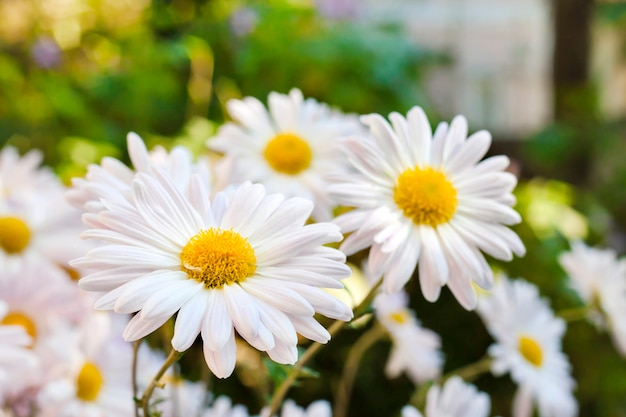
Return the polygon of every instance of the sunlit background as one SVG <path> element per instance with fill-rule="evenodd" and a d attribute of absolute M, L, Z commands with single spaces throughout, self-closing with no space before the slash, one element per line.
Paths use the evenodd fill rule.
<path fill-rule="evenodd" d="M 263 0 L 0 0 L 0 145 L 11 144 L 23 152 L 35 148 L 43 150 L 45 161 L 66 181 L 83 174 L 87 165 L 109 155 L 125 159 L 125 134 L 134 130 L 150 144 L 184 144 L 198 154 L 205 151 L 205 142 L 227 118 L 223 105 L 231 98 L 254 96 L 264 101 L 271 90 L 286 93 L 291 88 L 348 112 L 389 114 L 392 110 L 404 113 L 415 104 L 424 107 L 432 121 L 451 119 L 455 114 L 466 114 L 472 130 L 489 129 L 495 137 L 493 152 L 511 155 L 514 169 L 521 177 L 517 207 L 525 221 L 517 230 L 528 247 L 528 255 L 505 266 L 511 275 L 523 277 L 540 285 L 555 307 L 571 304 L 576 295 L 563 288 L 564 274 L 554 259 L 575 237 L 626 252 L 626 3 L 585 0 Z M 587 322 L 571 324 L 563 347 L 573 363 L 582 416 L 626 416 L 626 360 L 616 354 L 605 334 L 600 334 Z M 417 311 L 425 325 L 442 334 L 447 367 L 453 368 L 478 358 L 490 342 L 487 333 L 469 334 L 463 329 L 480 327 L 477 316 L 465 313 L 466 321 L 446 321 L 445 317 L 458 317 L 460 308 L 447 291 L 437 305 L 419 304 Z M 377 367 L 363 367 L 355 391 L 354 415 L 383 415 L 387 405 L 411 394 L 411 384 L 404 378 L 387 382 L 380 369 L 390 346 L 380 345 L 365 358 Z M 254 394 L 261 370 L 253 367 L 215 388 L 256 409 L 263 399 Z M 475 382 L 493 396 L 492 414 L 508 415 L 513 383 L 485 376 Z M 295 399 L 331 398 L 332 383 L 322 380 L 310 384 L 307 392 L 294 390 Z M 332 374 L 339 364 L 321 354 L 316 365 Z M 377 384 L 392 394 L 377 396 L 372 390 Z M 347 348 L 353 340 L 349 336 L 337 341 Z"/>

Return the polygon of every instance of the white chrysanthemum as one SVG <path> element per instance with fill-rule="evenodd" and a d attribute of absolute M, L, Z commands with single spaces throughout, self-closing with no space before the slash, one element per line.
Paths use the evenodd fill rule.
<path fill-rule="evenodd" d="M 605 319 L 615 346 L 622 355 L 626 355 L 626 260 L 617 258 L 616 251 L 609 249 L 601 249 L 588 247 L 583 242 L 577 241 L 572 244 L 572 250 L 559 256 L 559 262 L 571 279 L 571 285 L 585 302 L 593 307 L 599 307 Z"/>
<path fill-rule="evenodd" d="M 136 172 L 150 172 L 152 167 L 156 166 L 167 171 L 178 188 L 186 195 L 189 191 L 190 177 L 197 174 L 205 187 L 209 187 L 211 180 L 208 160 L 200 157 L 197 162 L 193 163 L 193 156 L 186 147 L 176 146 L 169 153 L 162 146 L 156 146 L 149 152 L 142 139 L 136 134 L 131 132 L 127 136 L 127 144 L 129 157 L 134 169 L 129 168 L 117 159 L 108 157 L 103 158 L 100 165 L 93 164 L 88 167 L 88 171 L 84 178 L 72 178 L 73 187 L 66 194 L 68 200 L 72 205 L 86 211 L 85 220 L 89 223 L 96 221 L 96 214 L 105 208 L 102 202 L 103 199 L 119 202 L 126 201 L 131 195 L 131 183 Z"/>
<path fill-rule="evenodd" d="M 4 301 L 0 300 L 0 404 L 3 404 L 10 387 L 14 388 L 17 378 L 25 372 L 29 372 L 36 368 L 37 364 L 37 357 L 29 348 L 32 344 L 32 339 L 23 327 L 15 324 L 2 324 L 9 311 L 9 307 Z"/>
<path fill-rule="evenodd" d="M 67 204 L 64 197 L 65 187 L 47 168 L 38 167 L 41 158 L 38 153 L 31 152 L 20 158 L 14 149 L 6 148 L 0 154 L 0 272 L 16 272 L 25 264 L 44 263 L 51 268 L 62 268 L 67 266 L 67 262 L 85 251 L 85 243 L 80 240 L 78 236 L 83 227 L 80 221 L 79 213 Z M 10 173 L 11 168 L 16 173 Z"/>
<path fill-rule="evenodd" d="M 41 390 L 38 396 L 40 411 L 37 415 L 41 417 L 107 417 L 112 416 L 129 417 L 133 415 L 134 406 L 131 374 L 132 364 L 132 346 L 111 331 L 111 315 L 101 312 L 94 312 L 78 327 L 65 329 L 65 361 L 58 366 L 56 377 L 47 383 Z"/>
<path fill-rule="evenodd" d="M 250 416 L 246 407 L 242 405 L 232 405 L 230 398 L 224 396 L 220 396 L 214 400 L 210 406 L 201 414 L 201 417 L 248 417 Z"/>
<path fill-rule="evenodd" d="M 430 388 L 427 395 L 425 417 L 488 417 L 491 405 L 488 395 L 477 390 L 475 386 L 466 383 L 459 377 L 454 376 L 446 381 L 443 387 L 435 386 Z M 402 410 L 402 417 L 422 417 L 422 415 L 418 410 L 411 406 L 405 406 Z"/>
<path fill-rule="evenodd" d="M 371 245 L 368 267 L 376 278 L 384 275 L 383 289 L 390 293 L 399 291 L 411 277 L 417 264 L 422 292 L 428 301 L 437 301 L 442 286 L 447 285 L 460 303 L 467 309 L 475 307 L 477 298 L 471 282 L 476 282 L 480 287 L 489 288 L 492 284 L 492 272 L 481 251 L 501 260 L 510 260 L 514 253 L 520 256 L 526 251 L 519 237 L 506 226 L 520 222 L 520 216 L 511 207 L 516 200 L 511 192 L 516 184 L 515 176 L 504 171 L 510 162 L 506 156 L 495 156 L 479 162 L 488 150 L 492 138 L 488 132 L 480 131 L 467 138 L 467 121 L 463 116 L 456 117 L 449 126 L 442 122 L 433 135 L 427 119 L 421 108 L 413 107 L 405 118 L 397 113 L 390 113 L 391 125 L 378 114 L 362 116 L 361 121 L 370 127 L 373 138 L 351 137 L 345 140 L 345 151 L 359 174 L 346 176 L 331 187 L 331 193 L 344 205 L 355 209 L 335 219 L 344 232 L 353 232 L 342 244 L 341 249 L 350 255 Z"/>
<path fill-rule="evenodd" d="M 384 325 L 391 337 L 393 344 L 385 370 L 386 374 L 389 378 L 396 378 L 405 371 L 413 383 L 417 385 L 440 376 L 443 359 L 440 349 L 441 342 L 438 334 L 422 327 L 416 317 L 414 311 L 408 308 L 408 295 L 403 291 L 394 294 L 379 294 L 374 301 L 375 310 L 378 321 Z"/>
<path fill-rule="evenodd" d="M 226 104 L 233 121 L 222 126 L 215 137 L 206 142 L 212 150 L 223 153 L 225 157 L 220 167 L 226 176 L 227 185 L 247 181 L 259 182 L 265 185 L 269 192 L 281 192 L 290 197 L 296 196 L 310 199 L 316 203 L 311 217 L 318 221 L 329 221 L 332 217 L 332 209 L 336 204 L 329 196 L 327 191 L 330 175 L 348 172 L 348 165 L 338 145 L 337 139 L 348 134 L 355 134 L 362 129 L 356 117 L 346 116 L 311 98 L 304 99 L 300 90 L 292 89 L 288 95 L 273 92 L 268 95 L 268 109 L 257 98 L 247 97 L 242 100 L 231 100 Z"/>
<path fill-rule="evenodd" d="M 566 328 L 564 320 L 556 317 L 545 301 L 540 298 L 537 287 L 530 283 L 520 280 L 510 281 L 505 276 L 497 281 L 490 296 L 481 297 L 478 307 L 478 312 L 485 323 L 488 330 L 495 340 L 494 344 L 489 347 L 489 354 L 493 357 L 492 372 L 496 375 L 502 375 L 508 372 L 519 387 L 514 415 L 519 416 L 520 409 L 532 409 L 527 402 L 519 401 L 520 396 L 534 400 L 542 417 L 564 417 L 577 415 L 577 403 L 572 393 L 575 383 L 570 374 L 570 365 L 561 348 L 561 340 Z"/>
<path fill-rule="evenodd" d="M 332 417 L 332 409 L 330 403 L 325 400 L 318 400 L 311 403 L 306 409 L 297 405 L 293 400 L 286 400 L 283 405 L 280 415 L 282 417 Z"/>
<path fill-rule="evenodd" d="M 73 266 L 84 267 L 94 272 L 81 279 L 79 285 L 86 290 L 107 292 L 94 305 L 100 309 L 112 309 L 120 313 L 137 312 L 124 331 L 125 340 L 137 340 L 152 332 L 177 313 L 172 346 L 176 351 L 186 351 L 201 333 L 207 366 L 219 377 L 229 377 L 235 366 L 235 331 L 258 350 L 266 351 L 274 361 L 293 364 L 297 359 L 297 333 L 321 343 L 329 341 L 329 334 L 313 317 L 316 312 L 332 318 L 347 320 L 352 317 L 352 310 L 318 287 L 341 287 L 339 280 L 350 275 L 350 270 L 345 264 L 345 255 L 335 249 L 322 245 L 342 239 L 336 225 L 329 223 L 305 225 L 312 208 L 311 201 L 297 198 L 287 199 L 278 194 L 266 195 L 263 185 L 244 184 L 228 193 L 218 193 L 212 203 L 197 176 L 192 179 L 189 199 L 182 194 L 165 172 L 156 169 L 153 177 L 139 172 L 132 184 L 131 205 L 104 200 L 107 210 L 98 213 L 98 221 L 107 228 L 87 230 L 83 236 L 109 243 L 91 251 L 84 257 L 73 262 Z"/>

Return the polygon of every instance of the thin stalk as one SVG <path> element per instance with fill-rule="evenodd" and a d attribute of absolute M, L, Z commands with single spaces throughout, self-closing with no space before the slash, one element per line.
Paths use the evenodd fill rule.
<path fill-rule="evenodd" d="M 304 366 L 320 351 L 324 344 L 314 342 L 307 348 L 298 361 L 291 369 L 291 371 L 287 377 L 278 387 L 275 391 L 273 397 L 268 406 L 268 411 L 263 415 L 273 416 L 278 410 L 287 393 L 296 380 Z M 382 282 L 382 278 L 372 287 L 367 295 L 359 305 L 353 309 L 353 321 L 357 319 L 366 313 Z M 346 322 L 336 319 L 328 329 L 331 339 L 343 329 Z"/>
<path fill-rule="evenodd" d="M 138 364 L 138 351 L 142 341 L 142 338 L 133 343 L 132 358 L 132 378 L 133 398 L 135 402 L 135 417 L 140 417 L 139 409 L 138 396 L 137 372 Z"/>
<path fill-rule="evenodd" d="M 583 307 L 579 307 L 571 308 L 563 310 L 556 312 L 556 315 L 561 318 L 567 322 L 571 322 L 576 321 L 583 320 L 588 318 L 591 310 L 587 305 Z"/>
<path fill-rule="evenodd" d="M 143 411 L 143 417 L 149 417 L 149 402 L 155 388 L 158 387 L 162 387 L 162 384 L 160 383 L 160 379 L 165 373 L 169 368 L 172 365 L 177 361 L 181 353 L 176 351 L 177 350 L 172 349 L 169 354 L 165 361 L 150 383 L 144 392 L 141 399 L 141 403 Z"/>
<path fill-rule="evenodd" d="M 344 417 L 347 413 L 348 408 L 350 401 L 355 379 L 362 359 L 367 350 L 380 340 L 385 337 L 387 333 L 382 326 L 375 324 L 371 329 L 361 335 L 351 348 L 347 356 L 339 386 L 334 408 L 334 417 Z"/>

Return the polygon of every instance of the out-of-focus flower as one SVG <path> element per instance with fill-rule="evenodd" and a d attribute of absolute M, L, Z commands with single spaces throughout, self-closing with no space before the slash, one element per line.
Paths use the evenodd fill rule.
<path fill-rule="evenodd" d="M 357 17 L 358 7 L 358 1 L 354 0 L 315 0 L 315 4 L 320 14 L 329 19 L 353 19 Z"/>
<path fill-rule="evenodd" d="M 546 302 L 539 295 L 537 287 L 525 281 L 519 280 L 511 281 L 504 276 L 497 281 L 490 296 L 481 297 L 477 310 L 496 342 L 489 347 L 489 354 L 493 358 L 492 371 L 494 375 L 502 375 L 509 372 L 513 381 L 519 385 L 513 412 L 514 417 L 525 416 L 532 412 L 532 401 L 537 404 L 540 417 L 564 417 L 576 415 L 578 406 L 572 393 L 575 383 L 570 374 L 570 365 L 561 348 L 561 340 L 566 328 L 564 320 L 556 317 Z"/>
<path fill-rule="evenodd" d="M 85 242 L 81 241 L 78 236 L 83 227 L 80 221 L 79 213 L 68 205 L 64 198 L 65 188 L 60 182 L 48 169 L 39 167 L 41 160 L 40 153 L 32 151 L 21 157 L 14 148 L 8 147 L 0 151 L 0 272 L 17 272 L 26 264 L 44 264 L 51 269 L 66 267 L 68 261 L 86 250 Z"/>
<path fill-rule="evenodd" d="M 68 201 L 74 206 L 85 211 L 83 220 L 90 225 L 102 226 L 97 222 L 97 213 L 105 209 L 103 200 L 113 201 L 121 203 L 130 198 L 131 192 L 131 183 L 136 172 L 150 172 L 155 166 L 168 172 L 178 189 L 186 195 L 190 192 L 190 179 L 192 175 L 198 175 L 202 186 L 209 189 L 211 180 L 208 160 L 200 157 L 195 164 L 189 150 L 183 147 L 175 147 L 169 152 L 161 146 L 157 146 L 149 152 L 141 138 L 136 133 L 129 133 L 127 137 L 128 151 L 134 170 L 126 166 L 117 159 L 108 157 L 103 158 L 100 165 L 90 165 L 85 178 L 72 178 L 73 187 L 66 194 Z"/>
<path fill-rule="evenodd" d="M 58 44 L 50 37 L 40 37 L 31 48 L 31 55 L 36 65 L 42 68 L 47 69 L 55 67 L 61 63 L 62 56 L 62 52 Z"/>
<path fill-rule="evenodd" d="M 342 205 L 356 208 L 335 219 L 344 232 L 352 232 L 341 245 L 341 250 L 350 255 L 371 245 L 368 262 L 371 273 L 376 279 L 384 274 L 383 289 L 390 293 L 399 291 L 411 277 L 417 264 L 422 292 L 428 301 L 437 301 L 442 286 L 447 285 L 464 308 L 474 309 L 477 299 L 472 280 L 483 288 L 491 288 L 493 274 L 481 251 L 501 260 L 511 260 L 514 254 L 525 255 L 525 248 L 518 236 L 506 226 L 520 222 L 520 215 L 512 209 L 515 199 L 511 192 L 517 183 L 516 177 L 504 171 L 510 161 L 504 156 L 494 156 L 479 162 L 490 146 L 492 136 L 484 130 L 467 137 L 467 120 L 459 115 L 450 126 L 443 122 L 433 134 L 422 108 L 413 107 L 406 118 L 396 112 L 389 115 L 392 125 L 379 115 L 373 114 L 360 118 L 371 130 L 373 138 L 354 136 L 344 140 L 345 150 L 349 159 L 359 173 L 344 176 L 344 181 L 330 186 L 331 192 Z"/>
<path fill-rule="evenodd" d="M 111 314 L 94 311 L 79 327 L 65 328 L 64 361 L 58 368 L 55 376 L 39 391 L 38 400 L 40 411 L 37 415 L 41 417 L 106 417 L 110 416 L 131 417 L 134 409 L 131 373 L 132 365 L 132 346 L 122 340 L 120 336 L 111 331 Z"/>
<path fill-rule="evenodd" d="M 350 275 L 350 270 L 345 264 L 345 255 L 335 249 L 322 245 L 340 240 L 342 236 L 337 227 L 332 223 L 305 224 L 312 210 L 312 202 L 298 198 L 286 199 L 280 194 L 266 195 L 263 185 L 246 183 L 228 192 L 217 193 L 212 203 L 200 179 L 194 175 L 191 180 L 189 198 L 184 195 L 165 171 L 154 169 L 153 175 L 138 173 L 131 185 L 131 196 L 123 203 L 103 200 L 107 210 L 98 213 L 98 220 L 106 228 L 86 230 L 84 237 L 107 242 L 71 264 L 93 271 L 78 283 L 85 290 L 107 292 L 94 304 L 97 309 L 112 309 L 119 313 L 136 313 L 124 331 L 125 340 L 137 340 L 152 332 L 177 313 L 172 344 L 176 351 L 186 351 L 200 333 L 203 341 L 204 356 L 209 367 L 217 377 L 227 377 L 234 371 L 236 350 L 235 331 L 256 349 L 267 352 L 273 360 L 282 363 L 294 363 L 297 359 L 297 333 L 321 343 L 327 342 L 331 335 L 313 318 L 316 312 L 332 318 L 347 320 L 352 317 L 351 309 L 318 287 L 341 287 L 339 280 Z"/>
<path fill-rule="evenodd" d="M 609 249 L 590 248 L 581 241 L 574 241 L 572 245 L 572 250 L 560 255 L 559 262 L 571 279 L 571 285 L 585 302 L 593 308 L 599 308 L 604 319 L 600 324 L 608 327 L 615 346 L 622 356 L 626 356 L 626 260 L 617 258 L 616 251 Z"/>
<path fill-rule="evenodd" d="M 332 178 L 349 171 L 348 164 L 339 148 L 338 137 L 357 133 L 362 129 L 357 119 L 332 110 L 326 105 L 310 98 L 304 99 L 300 90 L 292 89 L 288 95 L 271 92 L 268 99 L 268 110 L 257 98 L 247 97 L 242 100 L 230 100 L 227 104 L 228 111 L 235 122 L 227 123 L 220 128 L 216 136 L 206 142 L 210 149 L 223 153 L 225 157 L 219 167 L 226 179 L 226 185 L 248 181 L 259 182 L 265 185 L 269 192 L 281 192 L 290 197 L 297 196 L 307 198 L 315 202 L 312 216 L 315 221 L 329 221 L 336 202 L 329 197 L 327 188 Z"/>
<path fill-rule="evenodd" d="M 477 390 L 475 386 L 466 383 L 459 377 L 455 376 L 448 379 L 442 387 L 436 385 L 430 388 L 428 392 L 426 402 L 425 417 L 488 417 L 491 405 L 488 395 Z M 402 410 L 401 417 L 422 417 L 422 415 L 418 410 L 411 406 L 405 406 Z"/>
<path fill-rule="evenodd" d="M 243 37 L 247 35 L 253 31 L 258 21 L 258 16 L 256 12 L 252 8 L 248 7 L 240 7 L 232 13 L 229 19 L 229 25 L 231 30 L 235 36 L 239 37 Z"/>
<path fill-rule="evenodd" d="M 283 405 L 280 415 L 282 417 L 332 417 L 332 409 L 330 403 L 325 400 L 318 400 L 311 403 L 308 407 L 304 408 L 299 406 L 292 400 L 286 400 Z"/>
<path fill-rule="evenodd" d="M 388 377 L 393 378 L 398 377 L 404 370 L 412 382 L 417 385 L 440 376 L 443 358 L 440 349 L 441 342 L 440 338 L 436 333 L 421 326 L 415 315 L 414 311 L 408 308 L 408 295 L 402 291 L 394 294 L 380 293 L 374 301 L 376 316 L 390 334 L 393 344 L 385 370 Z"/>
<path fill-rule="evenodd" d="M 201 414 L 201 417 L 248 417 L 250 416 L 246 407 L 242 405 L 233 405 L 229 397 L 224 396 L 220 396 L 214 400 L 210 406 Z"/>

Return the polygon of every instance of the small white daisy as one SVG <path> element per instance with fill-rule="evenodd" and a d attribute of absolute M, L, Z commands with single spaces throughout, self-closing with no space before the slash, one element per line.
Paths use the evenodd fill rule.
<path fill-rule="evenodd" d="M 477 299 L 471 281 L 486 289 L 492 285 L 492 272 L 481 251 L 501 260 L 511 260 L 514 253 L 521 257 L 525 252 L 524 245 L 516 234 L 506 226 L 520 222 L 520 215 L 510 207 L 516 202 L 511 192 L 517 183 L 515 175 L 503 171 L 510 164 L 506 156 L 494 156 L 479 162 L 489 148 L 491 137 L 487 131 L 480 131 L 467 138 L 467 120 L 461 116 L 456 117 L 449 126 L 445 123 L 440 124 L 434 134 L 422 109 L 414 106 L 405 117 L 395 112 L 390 114 L 391 125 L 380 115 L 374 114 L 361 117 L 362 122 L 371 128 L 372 138 L 354 136 L 343 141 L 348 158 L 359 173 L 345 176 L 329 188 L 342 205 L 356 208 L 335 219 L 345 233 L 352 232 L 340 246 L 346 254 L 352 254 L 371 245 L 368 267 L 376 278 L 384 274 L 383 290 L 390 293 L 399 291 L 411 277 L 417 264 L 422 292 L 428 301 L 437 301 L 442 286 L 447 285 L 460 303 L 467 309 L 474 309 Z"/>
<path fill-rule="evenodd" d="M 233 121 L 222 126 L 216 136 L 206 143 L 209 148 L 225 155 L 220 167 L 226 175 L 227 185 L 247 181 L 259 182 L 265 185 L 269 192 L 281 192 L 290 197 L 297 196 L 307 198 L 315 202 L 312 218 L 318 221 L 329 221 L 332 217 L 332 209 L 336 204 L 329 196 L 327 190 L 329 179 L 333 174 L 341 174 L 348 171 L 348 164 L 341 152 L 337 139 L 342 136 L 358 133 L 362 128 L 357 119 L 332 110 L 326 105 L 310 98 L 304 99 L 300 90 L 292 89 L 288 95 L 273 92 L 268 95 L 268 109 L 257 98 L 247 97 L 242 100 L 231 100 L 226 104 Z"/>
<path fill-rule="evenodd" d="M 436 385 L 430 388 L 428 392 L 426 402 L 425 417 L 487 417 L 490 411 L 491 405 L 490 399 L 488 395 L 477 390 L 475 386 L 466 383 L 459 377 L 455 376 L 448 379 L 442 387 Z M 401 417 L 422 417 L 422 414 L 415 408 L 411 406 L 405 406 L 402 410 Z"/>
<path fill-rule="evenodd" d="M 210 406 L 201 414 L 201 417 L 251 417 L 246 407 L 239 404 L 233 405 L 229 397 L 224 396 L 220 396 L 214 400 Z"/>
<path fill-rule="evenodd" d="M 282 363 L 294 363 L 297 359 L 297 333 L 321 343 L 327 342 L 331 335 L 313 318 L 316 312 L 332 318 L 350 320 L 353 312 L 345 305 L 319 287 L 341 287 L 339 280 L 350 275 L 344 254 L 323 244 L 342 240 L 337 225 L 326 223 L 305 225 L 312 209 L 312 201 L 296 198 L 286 199 L 280 194 L 266 195 L 263 185 L 245 183 L 227 193 L 218 193 L 212 202 L 198 177 L 193 177 L 188 198 L 180 192 L 165 171 L 154 169 L 154 175 L 139 173 L 132 182 L 130 204 L 104 200 L 107 209 L 98 213 L 97 220 L 106 228 L 86 230 L 84 237 L 106 242 L 71 264 L 94 272 L 81 279 L 79 285 L 86 290 L 107 292 L 94 305 L 99 309 L 112 309 L 119 313 L 136 313 L 124 331 L 125 340 L 137 340 L 151 333 L 177 313 L 172 344 L 174 349 L 181 352 L 187 350 L 201 333 L 206 362 L 215 375 L 226 378 L 233 372 L 236 356 L 235 331 L 258 350 L 266 351 L 273 360 Z"/>
<path fill-rule="evenodd" d="M 186 195 L 189 191 L 190 177 L 197 174 L 205 187 L 210 187 L 211 179 L 208 159 L 201 157 L 194 164 L 192 155 L 187 148 L 176 146 L 169 152 L 159 145 L 148 151 L 142 139 L 136 134 L 132 132 L 127 135 L 127 144 L 129 157 L 134 169 L 129 168 L 117 159 L 108 157 L 103 158 L 100 165 L 93 164 L 88 167 L 88 171 L 84 178 L 72 178 L 72 187 L 66 194 L 67 200 L 74 206 L 87 212 L 84 217 L 86 222 L 95 221 L 97 213 L 105 208 L 101 200 L 105 199 L 111 201 L 122 202 L 131 197 L 131 183 L 136 172 L 149 172 L 155 165 L 169 173 L 177 187 Z"/>
<path fill-rule="evenodd" d="M 318 400 L 311 403 L 308 407 L 304 408 L 299 406 L 292 400 L 286 400 L 283 405 L 280 415 L 282 417 L 332 417 L 332 409 L 330 403 L 325 400 Z"/>
<path fill-rule="evenodd" d="M 67 262 L 85 251 L 85 243 L 77 237 L 83 228 L 78 211 L 68 205 L 64 198 L 65 187 L 46 167 L 38 167 L 40 158 L 38 153 L 31 152 L 20 158 L 15 149 L 7 148 L 0 152 L 0 272 L 17 272 L 24 264 L 45 263 L 51 268 L 64 268 Z"/>
<path fill-rule="evenodd" d="M 398 377 L 402 372 L 406 372 L 409 378 L 416 385 L 435 378 L 440 375 L 443 359 L 440 349 L 441 341 L 439 335 L 432 331 L 422 327 L 415 315 L 414 311 L 408 308 L 408 295 L 402 291 L 394 294 L 380 293 L 373 302 L 377 319 L 387 330 L 391 337 L 393 344 L 385 370 L 387 377 L 392 378 Z"/>
<path fill-rule="evenodd" d="M 570 365 L 561 348 L 561 340 L 566 329 L 565 323 L 562 319 L 555 317 L 547 302 L 540 297 L 537 287 L 530 283 L 520 280 L 511 281 L 505 277 L 499 278 L 491 294 L 480 298 L 478 312 L 495 341 L 489 348 L 489 354 L 493 358 L 492 373 L 497 376 L 510 373 L 512 380 L 519 385 L 515 409 L 533 409 L 527 404 L 531 399 L 536 403 L 540 417 L 564 417 L 577 415 L 577 403 L 572 393 L 575 383 L 570 373 Z M 520 401 L 523 396 L 526 400 Z"/>
<path fill-rule="evenodd" d="M 593 308 L 599 307 L 612 337 L 615 346 L 622 355 L 626 356 L 626 259 L 618 259 L 615 251 L 610 249 L 590 248 L 580 241 L 575 241 L 572 245 L 572 250 L 562 254 L 559 258 L 559 262 L 571 279 L 571 285 L 585 302 Z"/>

